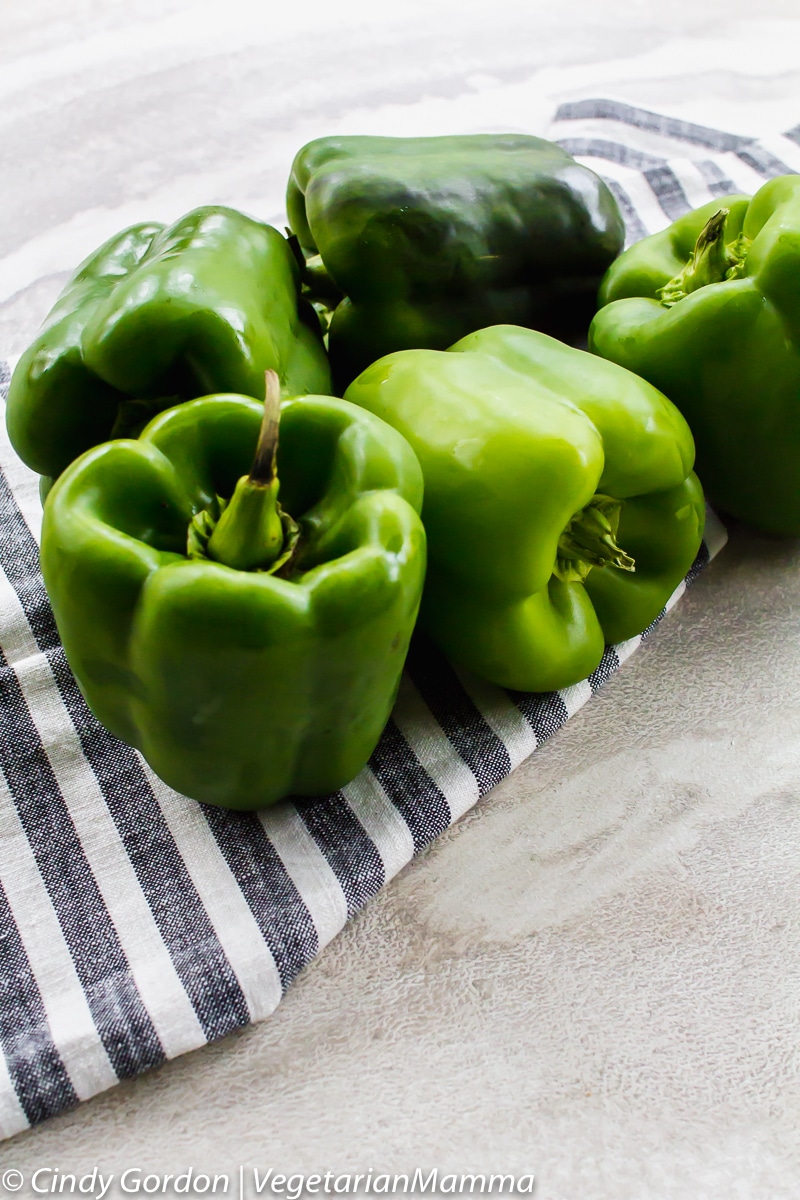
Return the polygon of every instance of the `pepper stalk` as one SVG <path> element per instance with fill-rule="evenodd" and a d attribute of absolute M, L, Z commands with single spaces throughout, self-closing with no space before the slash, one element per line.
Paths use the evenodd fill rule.
<path fill-rule="evenodd" d="M 210 533 L 205 549 L 206 556 L 234 569 L 246 571 L 274 571 L 285 562 L 297 541 L 297 525 L 282 510 L 278 501 L 279 483 L 277 472 L 277 456 L 280 416 L 280 384 L 278 375 L 273 369 L 266 372 L 266 392 L 263 417 L 253 463 L 249 474 L 239 479 L 233 494 Z"/>
<path fill-rule="evenodd" d="M 612 566 L 628 572 L 635 572 L 635 560 L 620 547 L 616 541 L 622 504 L 620 500 L 598 493 L 571 520 L 559 539 L 556 564 L 554 574 L 564 582 L 583 582 L 593 567 Z"/>
<path fill-rule="evenodd" d="M 693 292 L 707 285 L 741 277 L 750 241 L 741 235 L 733 242 L 726 244 L 724 238 L 729 209 L 721 208 L 709 218 L 699 235 L 689 260 L 680 273 L 671 280 L 656 293 L 662 304 L 667 307 L 671 307 Z"/>

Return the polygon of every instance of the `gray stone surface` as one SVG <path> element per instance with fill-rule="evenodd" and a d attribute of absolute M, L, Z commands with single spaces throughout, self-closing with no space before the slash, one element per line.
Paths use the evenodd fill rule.
<path fill-rule="evenodd" d="M 796 1197 L 800 1184 L 798 1026 L 800 835 L 800 578 L 797 547 L 735 528 L 728 547 L 643 649 L 570 724 L 389 886 L 302 975 L 272 1019 L 133 1081 L 0 1147 L 0 1162 L 25 1172 L 46 1163 L 65 1171 L 196 1168 L 233 1173 L 241 1163 L 286 1170 L 439 1167 L 537 1173 L 539 1200 L 720 1200 L 724 1197 Z M 591 3 L 407 4 L 395 11 L 346 3 L 287 5 L 91 0 L 2 0 L 0 7 L 0 156 L 4 194 L 0 234 L 0 354 L 16 354 L 25 346 L 69 270 L 98 241 L 131 219 L 171 217 L 199 202 L 226 201 L 277 221 L 291 155 L 306 139 L 328 131 L 426 132 L 508 127 L 540 132 L 559 94 L 613 94 L 701 120 L 727 117 L 729 128 L 759 130 L 796 94 L 800 113 L 797 0 L 764 0 L 756 11 L 738 0 L 607 6 Z"/>

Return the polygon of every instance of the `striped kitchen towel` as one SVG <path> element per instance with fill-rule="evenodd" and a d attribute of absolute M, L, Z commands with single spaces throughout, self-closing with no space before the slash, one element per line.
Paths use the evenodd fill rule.
<path fill-rule="evenodd" d="M 455 670 L 423 639 L 414 642 L 394 714 L 369 765 L 351 785 L 335 795 L 245 816 L 199 806 L 170 790 L 154 776 L 139 755 L 107 734 L 87 711 L 63 654 L 38 569 L 37 540 L 41 517 L 34 478 L 18 463 L 3 433 L 0 437 L 0 1080 L 0 1131 L 5 1137 L 153 1066 L 271 1013 L 294 976 L 389 879 L 575 713 L 651 632 L 609 649 L 591 678 L 562 692 L 544 695 L 510 694 Z M 558 108 L 550 135 L 608 180 L 625 214 L 630 241 L 663 227 L 679 213 L 728 191 L 754 191 L 766 177 L 800 168 L 800 129 L 760 142 L 608 101 L 583 99 Z M 705 542 L 687 583 L 725 543 L 723 527 L 710 515 Z"/>

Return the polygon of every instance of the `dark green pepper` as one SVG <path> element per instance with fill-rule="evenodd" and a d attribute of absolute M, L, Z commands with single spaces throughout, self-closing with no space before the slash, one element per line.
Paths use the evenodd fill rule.
<path fill-rule="evenodd" d="M 197 800 L 238 809 L 257 809 L 290 793 L 317 794 L 336 790 L 357 775 L 374 748 L 392 707 L 421 595 L 425 563 L 425 536 L 418 514 L 423 493 L 420 468 L 405 439 L 367 412 L 342 400 L 312 396 L 284 402 L 276 463 L 277 388 L 272 409 L 242 396 L 214 396 L 191 401 L 156 416 L 137 440 L 113 440 L 84 453 L 56 482 L 45 504 L 41 566 L 67 657 L 90 707 L 108 729 L 139 750 L 166 783 Z"/>
<path fill-rule="evenodd" d="M 626 371 L 532 330 L 499 326 L 474 333 L 444 353 L 426 350 L 398 352 L 374 363 L 348 389 L 346 398 L 370 410 L 404 434 L 418 455 L 425 482 L 424 516 L 430 560 L 419 622 L 451 658 L 497 684 L 524 691 L 550 691 L 587 677 L 599 664 L 605 646 L 639 635 L 656 617 L 693 562 L 700 544 L 704 518 L 703 492 L 692 470 L 694 452 L 691 434 L 679 411 L 650 385 Z"/>
<path fill-rule="evenodd" d="M 23 355 L 12 377 L 7 406 L 8 435 L 21 459 L 43 476 L 57 476 L 74 458 L 91 446 L 142 428 L 152 414 L 177 401 L 213 392 L 229 391 L 264 399 L 264 370 L 276 369 L 285 394 L 330 392 L 329 370 L 316 315 L 300 294 L 299 271 L 289 244 L 275 229 L 227 207 L 198 208 L 167 228 L 152 223 L 131 227 L 104 244 L 81 265 L 66 286 L 35 341 Z"/>
<path fill-rule="evenodd" d="M 712 505 L 771 533 L 800 536 L 800 175 L 772 178 L 752 197 L 737 195 L 716 200 L 679 219 L 671 227 L 630 247 L 610 269 L 601 289 L 601 307 L 590 329 L 590 348 L 598 355 L 627 367 L 658 387 L 679 407 L 691 426 L 697 446 L 697 467 Z"/>
<path fill-rule="evenodd" d="M 512 134 L 424 138 L 332 137 L 309 142 L 295 157 L 287 194 L 288 219 L 305 257 L 307 288 L 316 304 L 333 308 L 328 345 L 336 381 L 342 387 L 373 360 L 394 350 L 420 347 L 443 349 L 478 327 L 507 322 L 541 328 L 565 338 L 584 334 L 596 306 L 596 290 L 603 272 L 623 246 L 624 227 L 614 198 L 600 178 L 554 144 L 535 137 Z"/>

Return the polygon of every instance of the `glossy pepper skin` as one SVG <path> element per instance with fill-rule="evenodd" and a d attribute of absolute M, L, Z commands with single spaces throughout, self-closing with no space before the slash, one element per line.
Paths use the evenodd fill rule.
<path fill-rule="evenodd" d="M 300 537 L 287 561 L 275 560 L 269 569 L 235 569 L 199 550 L 196 533 L 219 527 L 219 499 L 234 496 L 253 458 L 264 407 L 247 397 L 226 395 L 197 399 L 156 416 L 137 439 L 114 440 L 88 451 L 62 474 L 46 500 L 42 540 L 42 570 L 68 660 L 92 711 L 110 731 L 140 750 L 163 781 L 197 800 L 236 809 L 258 809 L 288 794 L 322 794 L 350 782 L 367 761 L 390 713 L 418 608 L 425 568 L 425 536 L 418 513 L 423 495 L 420 468 L 406 441 L 370 414 L 335 398 L 310 396 L 284 402 L 277 462 L 283 511 L 298 520 Z"/>
<path fill-rule="evenodd" d="M 629 368 L 659 388 L 679 407 L 692 428 L 697 447 L 697 468 L 711 503 L 730 514 L 772 534 L 800 536 L 800 175 L 773 178 L 751 198 L 739 195 L 718 199 L 679 219 L 671 227 L 632 246 L 610 269 L 601 288 L 601 307 L 590 329 L 590 347 L 594 353 Z"/>
<path fill-rule="evenodd" d="M 585 679 L 598 665 L 606 643 L 617 643 L 640 633 L 657 615 L 693 561 L 700 544 L 704 513 L 702 490 L 692 470 L 693 440 L 682 415 L 657 390 L 628 372 L 534 331 L 505 325 L 475 332 L 445 352 L 423 350 L 394 353 L 372 365 L 349 387 L 346 398 L 369 409 L 403 433 L 418 454 L 425 482 L 423 518 L 428 536 L 429 568 L 419 621 L 452 660 L 499 685 L 523 691 L 550 691 Z"/>
<path fill-rule="evenodd" d="M 596 306 L 596 290 L 603 273 L 622 248 L 625 231 L 615 200 L 601 179 L 553 143 L 531 136 L 510 134 L 418 138 L 332 137 L 311 141 L 295 157 L 287 192 L 289 222 L 307 259 L 306 277 L 312 300 L 335 307 L 329 330 L 329 347 L 335 380 L 343 387 L 376 358 L 399 349 L 424 347 L 443 350 L 465 334 L 489 324 L 511 322 L 542 329 L 565 338 L 584 335 Z"/>
<path fill-rule="evenodd" d="M 153 223 L 134 226 L 113 237 L 85 260 L 70 279 L 34 342 L 20 359 L 10 385 L 7 409 L 8 434 L 19 456 L 40 475 L 55 477 L 84 450 L 109 438 L 140 430 L 151 414 L 184 399 L 224 390 L 264 398 L 264 371 L 271 367 L 279 373 L 285 394 L 330 392 L 329 370 L 316 315 L 300 294 L 299 270 L 288 243 L 277 230 L 230 208 L 207 207 L 194 210 L 167 228 Z"/>

